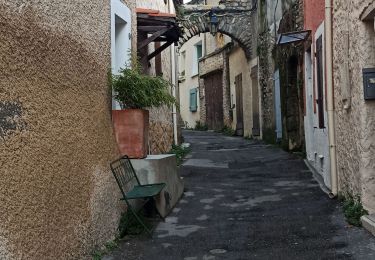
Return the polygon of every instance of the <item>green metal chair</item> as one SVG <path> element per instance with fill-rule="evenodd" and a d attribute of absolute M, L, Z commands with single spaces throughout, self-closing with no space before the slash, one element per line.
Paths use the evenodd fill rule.
<path fill-rule="evenodd" d="M 164 219 L 156 207 L 156 205 L 154 197 L 160 194 L 162 190 L 166 185 L 165 183 L 160 183 L 141 185 L 141 184 L 130 161 L 128 156 L 125 155 L 110 164 L 111 170 L 121 191 L 123 197 L 124 198 L 120 199 L 125 201 L 128 208 L 137 220 L 150 235 L 151 231 L 145 224 L 138 215 L 136 210 L 132 206 L 128 201 L 131 200 L 139 199 L 143 200 L 143 204 L 140 208 L 141 210 L 148 201 L 153 200 L 155 209 L 159 216 Z"/>

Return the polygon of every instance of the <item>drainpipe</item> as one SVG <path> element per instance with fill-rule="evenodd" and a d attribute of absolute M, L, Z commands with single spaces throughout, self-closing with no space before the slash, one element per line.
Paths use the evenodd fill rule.
<path fill-rule="evenodd" d="M 171 52 L 171 69 L 172 89 L 172 93 L 173 97 L 177 100 L 176 93 L 176 88 L 178 83 L 177 80 L 178 76 L 177 75 L 178 72 L 177 67 L 177 61 L 176 48 L 173 43 L 170 48 Z M 174 144 L 177 145 L 178 143 L 177 123 L 177 112 L 176 105 L 173 105 L 172 110 L 173 131 L 174 137 Z M 169 4 L 169 12 L 172 13 L 174 8 L 173 4 Z"/>
<path fill-rule="evenodd" d="M 332 12 L 333 8 L 332 4 L 332 0 L 325 0 L 325 29 L 326 37 L 325 46 L 326 62 L 327 84 L 327 105 L 328 115 L 329 137 L 330 165 L 331 179 L 331 190 L 330 197 L 333 198 L 337 196 L 338 190 L 338 178 L 337 174 L 336 153 L 335 123 L 334 118 L 335 114 L 334 108 L 333 69 L 332 44 Z"/>

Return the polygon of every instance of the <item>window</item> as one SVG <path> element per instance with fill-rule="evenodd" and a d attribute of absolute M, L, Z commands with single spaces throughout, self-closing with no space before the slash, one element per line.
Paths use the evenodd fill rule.
<path fill-rule="evenodd" d="M 324 91 L 323 86 L 324 85 L 323 80 L 323 51 L 322 36 L 320 36 L 316 41 L 316 60 L 317 80 L 317 97 L 316 101 L 318 108 L 318 114 L 319 128 L 324 128 L 324 99 L 323 95 Z"/>
<path fill-rule="evenodd" d="M 186 55 L 186 51 L 182 51 L 184 52 L 181 52 L 180 59 L 180 64 L 179 73 L 180 77 L 185 77 L 185 65 Z"/>
<path fill-rule="evenodd" d="M 192 112 L 196 112 L 197 110 L 197 88 L 192 88 L 194 89 L 190 89 L 190 96 L 189 94 L 190 100 L 190 111 Z"/>
<path fill-rule="evenodd" d="M 198 73 L 199 72 L 198 69 L 199 60 L 203 55 L 202 43 L 200 41 L 199 43 L 195 45 L 195 52 L 194 56 L 192 72 L 192 76 L 196 76 Z"/>

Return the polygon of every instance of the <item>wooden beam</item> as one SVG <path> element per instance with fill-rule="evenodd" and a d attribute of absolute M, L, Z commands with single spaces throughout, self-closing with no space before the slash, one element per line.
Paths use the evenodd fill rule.
<path fill-rule="evenodd" d="M 143 26 L 137 26 L 137 29 L 141 31 L 148 32 L 154 32 L 159 31 L 163 29 L 169 27 L 165 25 L 163 26 L 151 26 L 143 25 L 145 26 L 141 25 Z"/>
<path fill-rule="evenodd" d="M 168 26 L 170 27 L 167 27 L 154 33 L 148 38 L 143 41 L 138 45 L 138 49 L 141 49 L 146 46 L 157 38 L 164 34 L 165 33 L 173 27 Z"/>
<path fill-rule="evenodd" d="M 167 42 L 154 51 L 154 52 L 147 56 L 147 60 L 150 60 L 160 53 L 168 47 L 173 43 L 173 41 L 169 41 Z"/>

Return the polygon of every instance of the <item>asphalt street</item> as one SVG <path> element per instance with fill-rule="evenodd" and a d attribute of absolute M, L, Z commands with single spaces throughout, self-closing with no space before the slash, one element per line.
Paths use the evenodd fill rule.
<path fill-rule="evenodd" d="M 167 217 L 165 222 L 159 222 L 151 238 L 145 237 L 132 238 L 122 242 L 119 248 L 103 259 L 109 260 L 120 259 L 173 260 L 258 259 L 375 259 L 375 238 L 362 228 L 352 227 L 345 222 L 340 204 L 337 200 L 331 199 L 321 189 L 302 159 L 279 148 L 259 141 L 248 140 L 238 137 L 230 137 L 211 132 L 184 131 L 185 142 L 190 143 L 192 151 L 180 168 L 180 174 L 184 179 L 186 191 L 172 213 Z"/>

